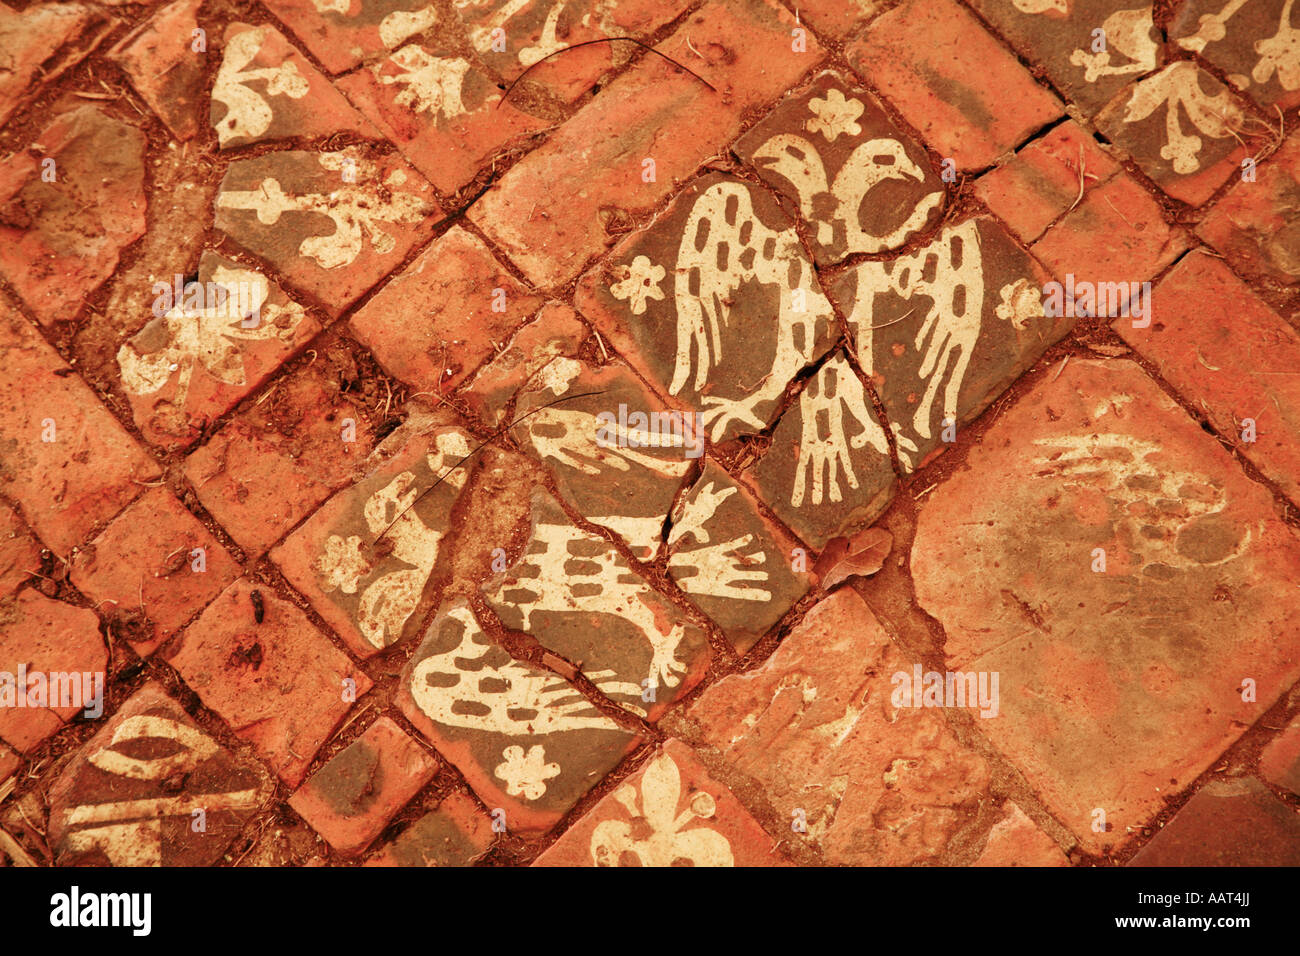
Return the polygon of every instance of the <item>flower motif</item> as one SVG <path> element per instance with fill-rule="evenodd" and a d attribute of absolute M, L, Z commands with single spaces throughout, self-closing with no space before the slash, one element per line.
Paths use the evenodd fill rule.
<path fill-rule="evenodd" d="M 856 99 L 846 99 L 840 90 L 832 88 L 828 90 L 825 98 L 813 98 L 808 105 L 814 117 L 806 122 L 805 127 L 809 132 L 819 132 L 829 141 L 834 141 L 840 134 L 855 135 L 861 133 L 861 126 L 856 120 L 864 111 L 864 104 Z"/>
<path fill-rule="evenodd" d="M 346 594 L 356 593 L 359 580 L 371 570 L 370 564 L 363 558 L 361 551 L 361 538 L 355 534 L 344 538 L 338 535 L 330 535 L 325 544 L 325 550 L 317 562 L 317 570 L 321 577 L 323 590 L 329 592 L 337 589 Z"/>
<path fill-rule="evenodd" d="M 618 299 L 630 301 L 630 307 L 633 314 L 639 315 L 645 313 L 647 299 L 662 300 L 665 296 L 659 285 L 666 273 L 665 268 L 652 262 L 647 256 L 639 255 L 628 265 L 623 266 L 623 278 L 609 287 L 610 293 Z"/>
<path fill-rule="evenodd" d="M 1022 330 L 1029 319 L 1043 316 L 1044 312 L 1041 302 L 1041 290 L 1033 286 L 1027 279 L 1021 278 L 1002 287 L 1000 291 L 1000 303 L 996 308 L 996 314 L 999 318 L 1010 321 L 1016 330 Z"/>
<path fill-rule="evenodd" d="M 494 768 L 495 777 L 506 782 L 507 795 L 516 796 L 522 795 L 528 800 L 537 800 L 546 792 L 546 780 L 559 776 L 561 769 L 557 763 L 545 763 L 545 753 L 543 745 L 534 745 L 525 753 L 522 746 L 508 746 L 502 751 L 503 762 Z"/>

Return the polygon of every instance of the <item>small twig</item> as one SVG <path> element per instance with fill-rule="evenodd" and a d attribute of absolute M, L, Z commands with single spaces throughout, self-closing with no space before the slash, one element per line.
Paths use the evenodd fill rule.
<path fill-rule="evenodd" d="M 1067 354 L 1056 372 L 1052 379 L 1053 382 L 1057 380 L 1063 372 L 1071 357 L 1071 355 Z"/>
<path fill-rule="evenodd" d="M 533 63 L 511 82 L 496 105 L 497 110 L 505 102 L 516 85 L 531 71 L 539 65 L 557 55 L 582 47 L 594 44 L 621 41 L 631 42 L 651 52 L 664 59 L 698 79 L 712 91 L 717 92 L 716 88 L 701 76 L 684 65 L 649 45 L 632 37 L 609 37 L 579 42 L 555 51 Z"/>

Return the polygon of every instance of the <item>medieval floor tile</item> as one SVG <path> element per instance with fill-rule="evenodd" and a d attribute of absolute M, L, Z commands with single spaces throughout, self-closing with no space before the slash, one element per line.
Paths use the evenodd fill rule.
<path fill-rule="evenodd" d="M 1270 493 L 1240 472 L 1231 457 L 1131 362 L 1074 361 L 1002 414 L 967 458 L 966 467 L 935 488 L 920 512 L 911 560 L 917 601 L 945 627 L 949 666 L 1000 674 L 1001 712 L 979 729 L 1020 769 L 1053 815 L 1094 852 L 1122 843 L 1204 770 L 1300 676 L 1295 582 L 1300 578 L 1300 540 L 1276 515 Z"/>
<path fill-rule="evenodd" d="M 520 446 L 530 451 L 554 473 L 560 495 L 591 522 L 613 530 L 641 560 L 652 560 L 662 548 L 664 524 L 694 460 L 703 455 L 704 439 L 689 414 L 668 410 L 624 366 L 612 364 L 597 369 L 560 356 L 536 374 L 531 387 L 519 396 L 514 413 L 516 424 L 512 431 Z"/>
<path fill-rule="evenodd" d="M 828 71 L 818 76 L 810 86 L 790 96 L 737 143 L 736 154 L 795 204 L 808 228 L 818 266 L 837 262 L 854 253 L 878 253 L 896 249 L 938 220 L 946 199 L 942 184 L 922 146 L 897 127 L 872 96 L 838 73 Z"/>
<path fill-rule="evenodd" d="M 19 104 L 86 57 L 118 22 L 95 7 L 79 3 L 45 3 L 18 11 L 0 3 L 0 61 L 7 65 L 0 77 L 0 123 L 6 121 Z"/>
<path fill-rule="evenodd" d="M 16 310 L 0 299 L 0 362 L 12 385 L 0 392 L 0 441 L 5 445 L 5 462 L 0 471 L 0 490 L 20 507 L 35 532 L 51 548 L 63 556 L 138 495 L 142 486 L 159 478 L 160 468 L 99 401 L 90 389 Z"/>
<path fill-rule="evenodd" d="M 17 511 L 7 502 L 0 500 L 0 597 L 7 597 L 32 575 L 53 568 L 42 568 L 41 554 L 43 549 Z"/>
<path fill-rule="evenodd" d="M 320 331 L 320 325 L 264 274 L 247 268 L 209 249 L 200 258 L 195 286 L 176 278 L 155 284 L 154 317 L 117 351 L 123 391 L 131 402 L 134 420 L 147 440 L 172 450 L 190 446 L 210 423 L 260 386 L 280 365 Z"/>
<path fill-rule="evenodd" d="M 802 23 L 810 25 L 819 33 L 840 39 L 861 31 L 886 5 L 886 0 L 800 0 L 798 11 Z"/>
<path fill-rule="evenodd" d="M 70 574 L 73 584 L 96 603 L 113 605 L 107 609 L 139 614 L 150 623 L 129 639 L 137 653 L 149 654 L 205 606 L 240 573 L 237 563 L 166 487 L 150 487 L 96 537 L 73 555 Z"/>
<path fill-rule="evenodd" d="M 711 174 L 692 183 L 646 232 L 635 234 L 618 247 L 608 264 L 592 270 L 580 281 L 576 306 L 660 392 L 691 408 L 713 442 L 763 430 L 769 423 L 788 384 L 804 367 L 827 353 L 839 331 L 812 264 L 799 241 L 793 223 L 766 191 L 725 174 Z"/>
<path fill-rule="evenodd" d="M 1120 94 L 1094 119 L 1098 128 L 1112 142 L 1128 151 L 1138 166 L 1170 196 L 1194 206 L 1204 203 L 1230 176 L 1239 171 L 1242 158 L 1252 155 L 1240 137 L 1247 131 L 1246 114 L 1233 93 L 1218 80 L 1191 61 L 1181 60 L 1142 80 Z M 1190 120 L 1191 129 L 1184 127 L 1183 114 Z"/>
<path fill-rule="evenodd" d="M 396 455 L 373 468 L 362 480 L 336 494 L 270 554 L 273 561 L 357 656 L 368 657 L 416 633 L 440 595 L 439 556 L 452 529 L 452 510 L 469 477 L 468 468 L 455 466 L 471 452 L 471 435 L 458 428 L 433 428 L 420 431 Z"/>
<path fill-rule="evenodd" d="M 1293 134 L 1256 171 L 1253 179 L 1244 178 L 1213 206 L 1196 231 L 1198 235 L 1227 257 L 1237 271 L 1249 280 L 1273 282 L 1293 288 L 1300 283 L 1300 206 L 1300 134 Z"/>
<path fill-rule="evenodd" d="M 324 636 L 298 608 L 266 587 L 242 578 L 226 589 L 165 653 L 166 659 L 209 709 L 221 716 L 236 735 L 248 741 L 284 782 L 293 787 L 300 783 L 319 748 L 330 738 L 372 682 Z"/>
<path fill-rule="evenodd" d="M 289 27 L 304 46 L 333 74 L 349 70 L 366 60 L 396 48 L 406 40 L 433 28 L 440 32 L 448 29 L 447 19 L 430 0 L 267 0 L 266 6 Z"/>
<path fill-rule="evenodd" d="M 0 743 L 0 784 L 7 782 L 22 765 L 22 759 L 2 743 Z"/>
<path fill-rule="evenodd" d="M 230 164 L 216 199 L 215 225 L 242 248 L 269 261 L 292 287 L 310 292 L 331 315 L 337 316 L 403 261 L 409 251 L 427 239 L 440 218 L 430 184 L 394 156 L 353 147 L 334 152 L 290 151 L 274 152 Z"/>
<path fill-rule="evenodd" d="M 1058 89 L 1090 117 L 1101 109 L 1134 78 L 1152 72 L 1165 60 L 1162 51 L 1163 37 L 1154 24 L 1152 3 L 1132 0 L 1020 0 L 1011 4 L 1003 0 L 971 0 L 971 5 L 1015 46 L 1020 53 L 1037 65 Z"/>
<path fill-rule="evenodd" d="M 1126 318 L 1115 321 L 1114 329 L 1137 351 L 1154 363 L 1162 378 L 1205 414 L 1218 431 L 1294 500 L 1300 503 L 1300 450 L 1293 439 L 1300 427 L 1300 387 L 1295 374 L 1300 365 L 1300 334 L 1257 297 L 1222 261 L 1208 254 L 1192 253 L 1179 262 L 1156 288 L 1151 303 L 1151 326 L 1137 329 Z"/>
<path fill-rule="evenodd" d="M 486 0 L 458 4 L 458 11 L 467 28 L 471 45 L 494 70 L 511 82 L 528 70 L 527 81 L 541 86 L 564 101 L 573 101 L 586 92 L 606 71 L 627 61 L 638 50 L 635 44 L 595 43 L 543 63 L 543 58 L 567 48 L 609 37 L 629 37 L 644 40 L 690 5 L 682 0 Z"/>
<path fill-rule="evenodd" d="M 504 424 L 508 404 L 532 381 L 535 375 L 557 358 L 576 358 L 581 345 L 591 334 L 570 306 L 557 302 L 548 302 L 535 317 L 517 330 L 473 377 L 459 395 L 475 414 L 494 427 Z"/>
<path fill-rule="evenodd" d="M 1061 283 L 1067 283 L 1073 277 L 1072 287 L 1102 289 L 1117 283 L 1125 285 L 1148 281 L 1175 260 L 1190 246 L 1189 240 L 1183 228 L 1166 224 L 1159 206 L 1143 188 L 1127 175 L 1121 174 L 1086 194 L 1082 201 L 1054 224 L 1030 249 Z"/>
<path fill-rule="evenodd" d="M 146 137 L 139 129 L 111 117 L 93 105 L 84 105 L 55 118 L 30 148 L 6 161 L 0 169 L 0 272 L 43 324 L 75 318 L 89 295 L 116 269 L 121 251 L 145 232 L 144 154 Z"/>
<path fill-rule="evenodd" d="M 877 418 L 868 393 L 842 351 L 837 351 L 806 384 L 796 403 L 787 410 L 773 432 L 771 446 L 747 476 L 760 498 L 813 550 L 820 550 L 830 539 L 863 528 L 884 510 L 896 490 L 897 483 L 891 462 L 887 437 Z"/>
<path fill-rule="evenodd" d="M 866 261 L 847 272 L 832 291 L 844 305 L 860 366 L 870 377 L 888 415 L 902 467 L 910 472 L 956 437 L 957 428 L 975 418 L 1074 325 L 1061 311 L 1046 317 L 1042 291 L 1051 277 L 992 219 L 981 217 L 946 227 L 932 243 L 891 261 Z"/>
<path fill-rule="evenodd" d="M 604 798 L 534 862 L 536 866 L 623 866 L 666 867 L 684 864 L 697 867 L 780 866 L 786 863 L 773 840 L 726 787 L 712 778 L 685 743 L 670 739 L 642 768 Z"/>
<path fill-rule="evenodd" d="M 1294 0 L 1265 0 L 1261 2 L 1235 3 L 1218 0 L 1190 0 L 1179 8 L 1169 27 L 1169 37 L 1182 49 L 1196 53 L 1227 75 L 1232 83 L 1262 107 L 1271 110 L 1274 106 L 1286 110 L 1300 103 L 1300 15 L 1294 13 Z"/>
<path fill-rule="evenodd" d="M 245 824 L 272 794 L 269 775 L 253 761 L 233 756 L 198 726 L 158 685 L 150 683 L 134 694 L 64 768 L 50 794 L 49 844 L 59 866 L 212 866 L 219 861 Z"/>
<path fill-rule="evenodd" d="M 358 856 L 384 829 L 392 817 L 432 779 L 437 767 L 436 760 L 390 718 L 380 717 L 362 736 L 331 758 L 290 798 L 289 804 L 340 853 L 346 856 Z"/>
<path fill-rule="evenodd" d="M 1249 777 L 1208 782 L 1155 836 L 1131 861 L 1132 866 L 1174 867 L 1181 866 L 1300 866 L 1300 814 L 1282 802 L 1257 781 Z"/>
<path fill-rule="evenodd" d="M 1100 148 L 1094 138 L 1070 119 L 1023 147 L 1011 160 L 978 178 L 974 187 L 975 194 L 1026 244 L 1035 242 L 1052 222 L 1075 208 L 1089 192 L 1108 181 L 1122 168 Z"/>
<path fill-rule="evenodd" d="M 811 576 L 805 571 L 795 571 L 796 543 L 785 531 L 762 517 L 749 492 L 712 461 L 706 461 L 700 477 L 674 509 L 668 539 L 668 571 L 677 584 L 720 628 L 739 652 L 744 653 L 798 601 L 811 585 Z"/>
<path fill-rule="evenodd" d="M 205 83 L 206 37 L 202 51 L 195 50 L 198 12 L 203 0 L 177 0 L 159 10 L 116 44 L 108 54 L 128 76 L 132 85 L 179 141 L 195 138 L 200 129 L 199 108 Z"/>
<path fill-rule="evenodd" d="M 524 552 L 507 570 L 482 584 L 483 594 L 506 627 L 529 634 L 547 648 L 575 663 L 598 689 L 625 708 L 652 721 L 702 679 L 711 657 L 706 635 L 676 607 L 633 571 L 624 557 L 606 540 L 572 525 L 555 500 L 539 488 L 532 495 L 532 529 Z"/>
<path fill-rule="evenodd" d="M 437 240 L 358 311 L 349 322 L 358 339 L 373 351 L 385 370 L 416 389 L 439 393 L 456 387 L 543 304 L 500 263 L 478 237 L 456 225 Z"/>
<path fill-rule="evenodd" d="M 0 738 L 21 753 L 30 751 L 80 713 L 93 717 L 101 715 L 109 653 L 99 632 L 99 622 L 92 611 L 49 599 L 29 589 L 15 597 L 0 601 Z"/>
<path fill-rule="evenodd" d="M 952 0 L 907 0 L 902 5 L 875 19 L 864 37 L 846 50 L 850 64 L 884 96 L 942 157 L 953 159 L 957 170 L 976 170 L 990 165 L 1001 155 L 1062 114 L 1062 103 L 1038 83 L 967 11 Z"/>
<path fill-rule="evenodd" d="M 1283 731 L 1266 746 L 1260 756 L 1259 765 L 1260 776 L 1273 785 L 1287 790 L 1300 796 L 1300 717 L 1293 720 Z"/>
<path fill-rule="evenodd" d="M 420 818 L 383 849 L 366 861 L 365 866 L 408 867 L 465 867 L 471 865 L 489 851 L 495 838 L 493 822 L 470 796 L 455 790 L 442 799 L 435 810 Z"/>
<path fill-rule="evenodd" d="M 983 759 L 959 743 L 941 715 L 899 693 L 897 674 L 910 678 L 912 665 L 901 656 L 859 595 L 844 587 L 815 606 L 758 669 L 726 677 L 706 691 L 671 728 L 726 769 L 715 775 L 735 792 L 752 793 L 765 801 L 769 831 L 806 844 L 831 865 L 909 865 L 938 859 L 956 831 L 972 819 L 981 801 L 988 799 L 989 771 Z"/>
<path fill-rule="evenodd" d="M 792 52 L 793 15 L 770 0 L 710 0 L 655 49 L 677 61 L 691 64 L 692 76 L 656 56 L 643 57 L 505 174 L 469 211 L 468 216 L 498 243 L 538 287 L 560 286 L 577 274 L 592 257 L 604 251 L 636 216 L 652 211 L 704 162 L 740 134 L 745 111 L 769 104 L 818 61 L 821 50 L 810 36 L 804 52 Z M 691 135 L 668 135 L 688 124 Z"/>
<path fill-rule="evenodd" d="M 513 102 L 502 103 L 503 93 L 494 79 L 480 64 L 447 48 L 447 44 L 426 41 L 408 43 L 382 60 L 339 79 L 338 88 L 397 145 L 409 162 L 442 192 L 451 195 L 473 180 L 491 157 L 551 124 L 516 107 Z"/>
<path fill-rule="evenodd" d="M 190 456 L 184 470 L 201 503 L 249 555 L 259 555 L 345 483 L 373 448 L 374 434 L 360 405 L 340 390 L 339 383 L 312 367 L 280 380 L 270 389 L 268 400 L 251 405 Z"/>
<path fill-rule="evenodd" d="M 221 149 L 289 138 L 300 140 L 351 133 L 365 137 L 377 137 L 377 130 L 276 30 L 268 24 L 257 26 L 236 22 L 226 26 L 221 65 L 212 86 L 209 123 L 215 129 Z"/>
<path fill-rule="evenodd" d="M 1058 845 L 1048 836 L 1015 804 L 1009 801 L 1002 818 L 992 828 L 985 846 L 980 855 L 971 865 L 977 867 L 1029 866 L 1034 867 L 1060 867 L 1069 865 L 1069 861 Z"/>
<path fill-rule="evenodd" d="M 514 659 L 487 637 L 468 605 L 461 600 L 441 610 L 401 676 L 398 702 L 404 714 L 460 772 L 509 833 L 539 833 L 550 828 L 639 742 L 639 738 L 601 712 L 573 686 L 556 674 Z"/>

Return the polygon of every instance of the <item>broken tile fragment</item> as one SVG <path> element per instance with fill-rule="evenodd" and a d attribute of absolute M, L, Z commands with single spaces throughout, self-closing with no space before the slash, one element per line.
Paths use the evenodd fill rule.
<path fill-rule="evenodd" d="M 1209 781 L 1199 790 L 1129 863 L 1136 867 L 1231 867 L 1254 866 L 1294 867 L 1300 864 L 1300 815 L 1252 777 Z"/>
<path fill-rule="evenodd" d="M 556 674 L 515 659 L 488 638 L 467 602 L 458 601 L 440 610 L 401 676 L 398 702 L 403 712 L 438 751 L 456 766 L 507 832 L 529 834 L 548 830 L 633 748 L 638 738 L 595 707 L 575 687 Z"/>
<path fill-rule="evenodd" d="M 118 42 L 108 54 L 129 77 L 132 85 L 178 140 L 183 141 L 196 137 L 200 128 L 198 109 L 203 93 L 207 60 L 206 37 L 200 50 L 194 48 L 199 43 L 197 16 L 202 0 L 177 0 L 156 12 Z"/>
<path fill-rule="evenodd" d="M 0 168 L 0 272 L 44 325 L 73 318 L 83 309 L 86 299 L 115 271 L 121 252 L 145 232 L 146 210 L 144 161 L 145 135 L 137 128 L 114 118 L 93 105 L 83 105 L 53 119 L 30 149 L 15 155 Z"/>
<path fill-rule="evenodd" d="M 150 682 L 134 694 L 61 771 L 50 793 L 49 843 L 59 866 L 215 866 L 240 833 L 244 825 L 271 795 L 271 778 L 251 759 L 234 757 L 201 728 L 156 684 Z"/>
<path fill-rule="evenodd" d="M 1270 784 L 1300 796 L 1300 717 L 1294 720 L 1264 748 L 1260 755 L 1259 766 L 1260 776 Z"/>
<path fill-rule="evenodd" d="M 1008 801 L 1002 817 L 990 830 L 987 841 L 980 855 L 971 865 L 977 867 L 1006 867 L 1010 866 L 1053 867 L 1069 866 L 1069 861 L 1058 845 L 1033 822 L 1018 805 Z"/>
<path fill-rule="evenodd" d="M 717 464 L 707 460 L 700 476 L 674 509 L 668 539 L 668 571 L 677 584 L 703 612 L 716 622 L 739 652 L 744 653 L 777 622 L 811 586 L 811 574 L 797 570 L 797 546 L 791 537 L 761 515 L 749 493 Z"/>
<path fill-rule="evenodd" d="M 0 123 L 4 123 L 25 98 L 31 96 L 90 54 L 119 23 L 94 7 L 78 3 L 43 3 L 18 11 L 0 3 L 0 61 L 6 64 L 0 79 Z"/>
<path fill-rule="evenodd" d="M 450 25 L 436 5 L 426 0 L 268 0 L 266 6 L 291 29 L 302 44 L 333 74 L 349 70 L 366 60 L 398 47 L 407 39 L 430 30 L 446 30 Z"/>
<path fill-rule="evenodd" d="M 453 791 L 440 801 L 436 809 L 417 820 L 381 851 L 366 861 L 365 866 L 424 867 L 462 867 L 472 865 L 489 850 L 495 838 L 493 823 L 472 797 L 460 791 Z"/>
<path fill-rule="evenodd" d="M 154 317 L 118 349 L 117 362 L 136 424 L 149 441 L 169 448 L 186 447 L 196 440 L 208 425 L 261 385 L 280 365 L 320 331 L 320 325 L 269 278 L 209 249 L 201 257 L 194 286 L 173 280 L 155 283 Z"/>
<path fill-rule="evenodd" d="M 1290 0 L 1254 0 L 1248 3 L 1235 3 L 1222 0 L 1191 0 L 1177 9 L 1168 29 L 1169 37 L 1178 47 L 1196 54 L 1222 71 L 1233 85 L 1267 111 L 1292 109 L 1300 101 L 1300 18 Z"/>
<path fill-rule="evenodd" d="M 573 526 L 556 501 L 540 488 L 532 494 L 532 528 L 523 553 L 503 572 L 483 583 L 481 590 L 505 627 L 531 635 L 544 646 L 574 663 L 607 696 L 634 713 L 654 721 L 676 700 L 701 680 L 711 658 L 706 636 L 681 610 L 649 586 L 607 540 Z"/>

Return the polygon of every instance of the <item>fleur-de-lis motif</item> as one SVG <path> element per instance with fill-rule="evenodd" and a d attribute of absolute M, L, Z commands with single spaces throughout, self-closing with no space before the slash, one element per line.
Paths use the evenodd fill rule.
<path fill-rule="evenodd" d="M 247 85 L 251 80 L 266 80 L 266 96 L 284 95 L 296 100 L 308 95 L 310 87 L 307 79 L 299 73 L 293 60 L 287 59 L 275 68 L 247 69 L 265 41 L 266 28 L 256 28 L 238 34 L 230 39 L 212 90 L 212 98 L 226 106 L 227 113 L 216 125 L 220 145 L 224 146 L 231 140 L 246 137 L 255 138 L 267 132 L 273 117 L 273 109 L 263 97 Z"/>
<path fill-rule="evenodd" d="M 1141 9 L 1116 11 L 1103 21 L 1102 28 L 1106 40 L 1105 49 L 1095 52 L 1076 49 L 1071 55 L 1071 63 L 1085 68 L 1085 81 L 1091 83 L 1103 77 L 1146 73 L 1155 68 L 1158 62 L 1159 46 L 1150 36 L 1154 27 L 1153 8 L 1149 6 Z M 1126 63 L 1112 64 L 1112 52 L 1117 52 L 1127 59 Z"/>
<path fill-rule="evenodd" d="M 462 99 L 462 87 L 470 66 L 466 59 L 435 57 L 413 43 L 393 53 L 388 60 L 400 70 L 396 75 L 385 74 L 383 62 L 374 67 L 375 76 L 384 85 L 400 85 L 404 87 L 394 98 L 397 104 L 408 107 L 414 113 L 428 112 L 441 119 L 452 119 L 466 112 Z"/>
<path fill-rule="evenodd" d="M 1167 143 L 1160 150 L 1161 157 L 1170 161 L 1175 172 L 1186 175 L 1200 169 L 1199 152 L 1202 146 L 1201 137 L 1183 132 L 1179 111 L 1181 107 L 1197 130 L 1213 138 L 1225 138 L 1242 125 L 1243 115 L 1226 90 L 1214 95 L 1207 94 L 1200 88 L 1197 65 L 1189 61 L 1177 61 L 1153 76 L 1138 82 L 1126 105 L 1123 120 L 1126 124 L 1145 120 L 1163 105 L 1165 109 Z"/>
<path fill-rule="evenodd" d="M 200 366 L 223 384 L 238 386 L 246 384 L 244 360 L 239 347 L 239 341 L 290 341 L 305 312 L 297 303 L 265 306 L 269 288 L 267 278 L 254 272 L 217 266 L 212 272 L 211 283 L 229 290 L 225 301 L 195 311 L 178 304 L 162 316 L 164 345 L 159 349 L 142 353 L 130 342 L 123 344 L 116 355 L 126 392 L 142 395 L 160 391 L 175 374 L 177 382 L 174 404 L 184 406 L 194 373 Z M 256 327 L 246 327 L 244 310 L 260 316 Z"/>
<path fill-rule="evenodd" d="M 405 172 L 393 170 L 384 182 L 390 194 L 386 196 L 361 182 L 363 174 L 372 171 L 373 163 L 356 160 L 345 152 L 319 154 L 319 163 L 326 169 L 341 173 L 348 158 L 355 162 L 356 184 L 343 183 L 337 191 L 327 194 L 287 195 L 276 178 L 264 178 L 257 189 L 224 191 L 218 196 L 217 205 L 223 208 L 254 211 L 261 223 L 273 226 L 284 212 L 311 212 L 326 216 L 335 222 L 335 232 L 331 235 L 306 237 L 299 244 L 299 254 L 314 259 L 322 268 L 332 269 L 350 265 L 362 251 L 363 235 L 368 237 L 376 252 L 386 254 L 396 247 L 396 239 L 379 225 L 384 222 L 413 224 L 421 221 L 428 207 L 420 197 L 398 189 L 406 180 Z"/>
<path fill-rule="evenodd" d="M 678 861 L 686 861 L 695 866 L 734 866 L 734 857 L 729 840 L 722 833 L 698 822 L 713 819 L 717 813 L 716 800 L 705 791 L 697 791 L 679 812 L 681 800 L 681 775 L 676 763 L 668 754 L 662 753 L 650 762 L 642 776 L 639 795 L 635 787 L 626 784 L 614 793 L 615 800 L 627 810 L 630 820 L 606 820 L 597 825 L 592 834 L 589 853 L 597 866 L 619 866 L 626 856 L 633 856 L 642 866 L 653 867 L 671 866 Z M 637 836 L 648 827 L 649 835 Z"/>

